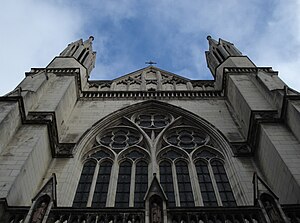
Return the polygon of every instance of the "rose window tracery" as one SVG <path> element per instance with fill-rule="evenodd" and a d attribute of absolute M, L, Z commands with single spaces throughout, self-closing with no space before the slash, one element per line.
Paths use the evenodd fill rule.
<path fill-rule="evenodd" d="M 198 130 L 188 127 L 181 127 L 173 130 L 169 132 L 165 138 L 167 142 L 171 144 L 187 150 L 191 150 L 196 148 L 205 144 L 209 141 L 209 136 L 203 133 Z"/>
<path fill-rule="evenodd" d="M 116 149 L 123 149 L 128 147 L 134 145 L 138 144 L 141 141 L 142 137 L 140 133 L 136 130 L 132 128 L 126 127 L 119 127 L 114 129 L 113 129 L 102 136 L 98 135 L 96 138 L 99 144 Z"/>
<path fill-rule="evenodd" d="M 153 129 L 158 128 L 162 128 L 166 126 L 170 123 L 171 119 L 170 116 L 169 116 L 165 114 L 154 113 L 150 113 L 148 114 L 141 114 L 136 117 L 136 122 L 140 127 L 145 128 L 149 128 Z"/>
<path fill-rule="evenodd" d="M 132 207 L 145 207 L 144 198 L 149 185 L 148 181 L 153 173 L 153 163 L 155 164 L 160 183 L 168 199 L 168 207 L 185 206 L 235 206 L 236 204 L 229 180 L 227 176 L 225 166 L 226 162 L 216 143 L 215 138 L 211 138 L 203 126 L 197 125 L 187 118 L 176 114 L 171 114 L 171 111 L 162 111 L 152 108 L 146 111 L 126 114 L 118 125 L 104 128 L 93 138 L 92 147 L 85 157 L 81 176 L 74 201 L 74 207 L 106 207 L 107 204 L 125 208 Z M 105 196 L 109 192 L 113 197 Z"/>

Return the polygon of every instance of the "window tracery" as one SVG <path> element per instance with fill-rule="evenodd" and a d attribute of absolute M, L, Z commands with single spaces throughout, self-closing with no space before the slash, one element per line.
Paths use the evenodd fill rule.
<path fill-rule="evenodd" d="M 118 126 L 108 131 L 103 135 L 97 135 L 96 138 L 97 142 L 101 145 L 114 149 L 114 151 L 118 152 L 121 150 L 137 144 L 142 140 L 142 137 L 140 133 L 136 130 L 130 127 Z"/>
<path fill-rule="evenodd" d="M 205 144 L 209 141 L 209 136 L 200 131 L 190 127 L 191 126 L 181 126 L 183 127 L 178 127 L 173 129 L 169 132 L 168 133 L 166 137 L 166 141 L 171 144 L 190 151 L 196 148 Z"/>
<path fill-rule="evenodd" d="M 157 169 L 160 183 L 168 199 L 168 207 L 180 206 L 185 207 L 198 205 L 211 206 L 235 206 L 236 202 L 224 166 L 224 157 L 214 148 L 215 142 L 210 138 L 209 134 L 183 117 L 153 109 L 147 111 L 130 114 L 122 118 L 118 125 L 104 129 L 94 137 L 93 152 L 85 156 L 87 160 L 92 159 L 84 164 L 73 205 L 77 207 L 85 207 L 89 205 L 93 207 L 104 207 L 109 203 L 107 199 L 112 199 L 111 205 L 122 208 L 135 207 L 144 207 L 144 197 L 149 185 L 148 178 L 148 171 L 152 176 L 150 163 L 158 164 Z M 108 187 L 113 180 L 113 189 Z M 196 201 L 194 197 L 201 197 L 200 201 Z M 108 198 L 107 194 L 111 194 L 114 198 Z M 200 185 L 196 187 L 191 185 L 195 183 Z M 91 182 L 95 182 L 93 188 Z M 151 153 L 156 154 L 151 157 Z"/>

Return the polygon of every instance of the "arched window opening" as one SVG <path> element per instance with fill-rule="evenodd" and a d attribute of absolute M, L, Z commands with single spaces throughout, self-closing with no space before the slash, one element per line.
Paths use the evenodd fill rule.
<path fill-rule="evenodd" d="M 179 191 L 180 203 L 182 207 L 190 207 L 194 206 L 194 202 L 191 184 L 190 179 L 189 170 L 188 172 L 188 167 L 187 163 L 181 160 L 176 163 L 176 170 L 178 187 Z"/>
<path fill-rule="evenodd" d="M 144 161 L 140 161 L 136 164 L 135 183 L 134 204 L 135 207 L 144 207 L 144 197 L 148 187 L 148 164 Z"/>
<path fill-rule="evenodd" d="M 199 160 L 195 163 L 197 173 L 203 202 L 204 206 L 216 206 L 218 205 L 216 197 L 213 186 L 209 172 L 208 166 L 206 165 L 208 164 L 203 161 Z"/>
<path fill-rule="evenodd" d="M 175 207 L 175 203 L 174 188 L 173 183 L 172 168 L 171 163 L 166 161 L 162 161 L 159 166 L 160 176 L 160 182 L 166 195 L 168 199 L 168 203 L 169 207 Z"/>
<path fill-rule="evenodd" d="M 228 207 L 236 206 L 236 204 L 234 196 L 228 179 L 223 163 L 217 160 L 213 160 L 211 163 L 212 168 L 215 179 L 218 189 L 222 202 L 223 206 Z"/>
<path fill-rule="evenodd" d="M 73 203 L 73 207 L 82 208 L 82 207 L 86 207 L 89 195 L 90 189 L 93 180 L 94 170 L 95 172 L 96 163 L 92 161 L 89 161 L 84 164 L 84 165 L 79 182 L 76 193 Z"/>
<path fill-rule="evenodd" d="M 117 187 L 115 205 L 117 207 L 122 207 L 124 208 L 129 207 L 130 190 L 131 176 L 131 172 L 132 166 L 131 162 L 127 161 L 123 161 L 120 165 L 119 170 Z"/>
<path fill-rule="evenodd" d="M 107 196 L 110 177 L 111 173 L 112 165 L 111 161 L 103 161 L 105 162 L 101 163 L 97 178 L 94 194 L 92 203 L 92 207 L 105 207 L 106 203 Z"/>

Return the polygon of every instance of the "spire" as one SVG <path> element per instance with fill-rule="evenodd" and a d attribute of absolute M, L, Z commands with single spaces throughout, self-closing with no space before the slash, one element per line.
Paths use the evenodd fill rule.
<path fill-rule="evenodd" d="M 206 36 L 209 44 L 209 50 L 205 52 L 206 56 L 207 64 L 213 75 L 215 76 L 215 69 L 227 59 L 228 57 L 233 56 L 242 56 L 242 53 L 231 43 L 227 41 L 220 39 L 217 41 L 210 36 Z"/>
<path fill-rule="evenodd" d="M 92 49 L 92 41 L 94 40 L 94 36 L 90 36 L 87 40 L 83 42 L 83 40 L 81 39 L 72 43 L 70 43 L 64 51 L 60 53 L 61 58 L 62 57 L 72 57 L 78 60 L 81 64 L 87 68 L 88 74 L 90 74 L 90 73 L 95 66 L 96 53 Z"/>

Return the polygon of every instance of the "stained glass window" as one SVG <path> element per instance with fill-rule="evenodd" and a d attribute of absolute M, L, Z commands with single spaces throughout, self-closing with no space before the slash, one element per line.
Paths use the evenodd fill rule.
<path fill-rule="evenodd" d="M 136 165 L 135 184 L 134 202 L 134 206 L 139 208 L 140 207 L 144 207 L 144 197 L 148 187 L 148 164 L 144 161 L 139 161 Z"/>
<path fill-rule="evenodd" d="M 92 161 L 89 161 L 84 164 L 84 165 L 79 182 L 76 193 L 73 203 L 73 207 L 82 208 L 82 207 L 86 207 L 89 195 L 90 189 L 93 180 L 94 170 L 95 172 L 96 163 Z"/>
<path fill-rule="evenodd" d="M 194 202 L 192 190 L 188 168 L 187 163 L 183 161 L 178 161 L 180 162 L 176 162 L 176 170 L 178 187 L 179 191 L 180 203 L 182 207 L 189 207 L 194 206 Z"/>
<path fill-rule="evenodd" d="M 200 160 L 195 163 L 197 173 L 203 202 L 204 206 L 216 206 L 218 205 L 214 190 L 209 172 L 207 164 L 203 161 Z"/>
<path fill-rule="evenodd" d="M 175 203 L 174 188 L 173 183 L 172 168 L 171 163 L 166 161 L 162 161 L 159 166 L 160 174 L 160 182 L 166 195 L 168 199 L 168 203 L 169 207 L 175 207 Z"/>
<path fill-rule="evenodd" d="M 123 161 L 120 165 L 119 170 L 117 188 L 115 203 L 115 206 L 118 207 L 125 207 L 123 208 L 129 207 L 130 188 L 131 178 L 131 174 L 132 164 L 128 161 Z"/>
<path fill-rule="evenodd" d="M 97 178 L 96 185 L 95 189 L 92 203 L 92 207 L 105 207 L 106 203 L 108 189 L 111 172 L 112 164 L 110 161 L 106 161 L 102 163 L 101 163 Z"/>
<path fill-rule="evenodd" d="M 236 206 L 236 203 L 231 188 L 223 163 L 217 160 L 215 160 L 211 162 L 211 164 L 213 171 L 215 179 L 222 202 L 223 206 L 227 207 Z"/>

